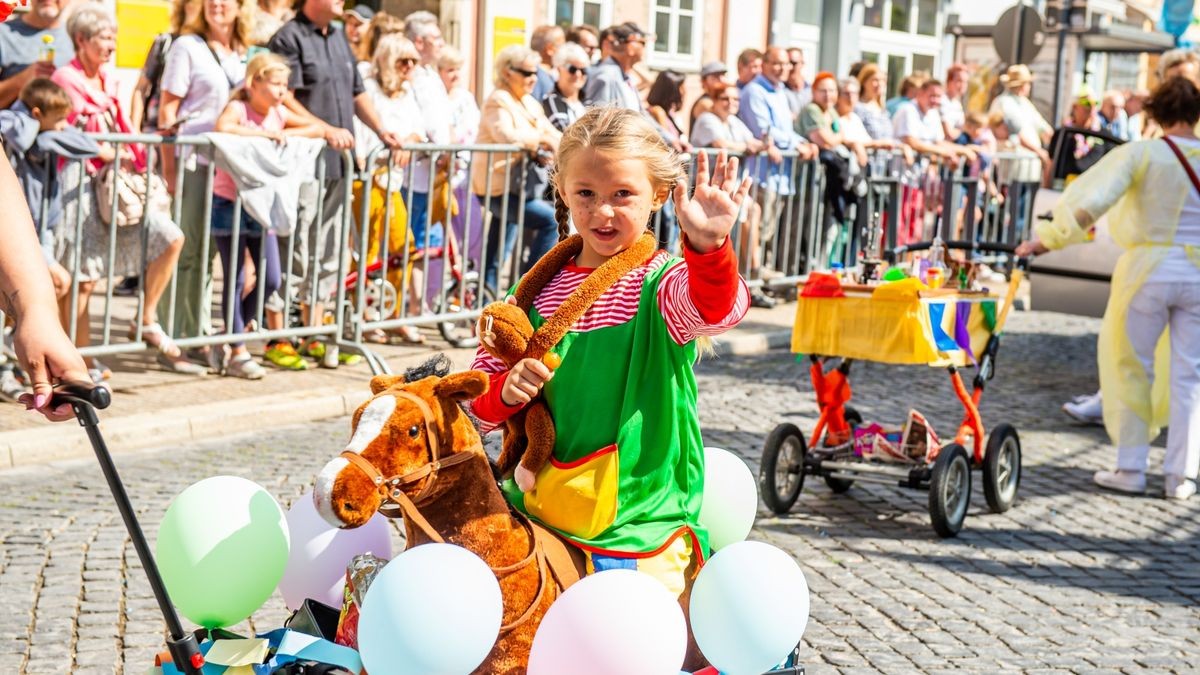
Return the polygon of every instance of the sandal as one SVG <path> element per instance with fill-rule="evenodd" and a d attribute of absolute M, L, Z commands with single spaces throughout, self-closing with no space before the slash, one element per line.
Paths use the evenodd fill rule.
<path fill-rule="evenodd" d="M 373 329 L 362 334 L 364 342 L 375 344 L 389 344 L 389 337 L 387 333 L 381 329 Z"/>
<path fill-rule="evenodd" d="M 392 341 L 395 344 L 425 344 L 425 338 L 416 326 L 401 326 L 395 329 L 394 335 L 396 339 Z"/>
<path fill-rule="evenodd" d="M 170 336 L 165 333 L 160 324 L 154 323 L 142 326 L 142 336 L 144 341 L 155 348 L 158 353 L 156 359 L 159 364 L 171 372 L 200 376 L 208 374 L 208 368 L 191 362 L 186 357 Z M 131 325 L 129 333 L 130 340 L 136 337 L 137 325 Z"/>

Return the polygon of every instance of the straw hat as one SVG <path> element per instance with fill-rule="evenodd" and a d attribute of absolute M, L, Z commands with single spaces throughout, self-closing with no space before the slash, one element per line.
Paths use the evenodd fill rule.
<path fill-rule="evenodd" d="M 1033 81 L 1034 77 L 1029 68 L 1023 64 L 1017 64 L 1009 67 L 1005 73 L 1001 75 L 999 79 L 1002 84 L 1008 88 L 1015 88 Z"/>

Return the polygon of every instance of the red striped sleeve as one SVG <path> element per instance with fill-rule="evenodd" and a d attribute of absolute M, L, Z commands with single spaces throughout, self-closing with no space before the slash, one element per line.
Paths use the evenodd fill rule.
<path fill-rule="evenodd" d="M 749 308 L 749 288 L 738 274 L 736 260 L 731 243 L 727 237 L 726 243 L 715 251 L 703 254 L 694 252 L 685 243 L 684 252 L 685 264 L 675 266 L 664 274 L 658 289 L 659 306 L 672 338 L 679 344 L 686 344 L 697 337 L 717 335 L 733 327 L 743 319 Z"/>
<path fill-rule="evenodd" d="M 480 422 L 480 433 L 486 434 L 499 427 L 510 417 L 522 409 L 524 404 L 509 406 L 502 400 L 501 392 L 511 371 L 506 370 L 489 375 L 489 387 L 487 391 L 469 404 L 470 411 Z"/>

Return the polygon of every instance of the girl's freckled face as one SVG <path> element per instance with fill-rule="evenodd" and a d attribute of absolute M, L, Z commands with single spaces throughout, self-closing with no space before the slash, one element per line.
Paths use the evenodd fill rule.
<path fill-rule="evenodd" d="M 668 189 L 654 190 L 645 161 L 595 149 L 586 149 L 573 156 L 569 166 L 564 167 L 561 194 L 571 213 L 574 224 L 583 239 L 583 249 L 576 263 L 584 267 L 595 267 L 633 244 L 645 229 L 653 210 L 661 205 L 667 197 Z"/>

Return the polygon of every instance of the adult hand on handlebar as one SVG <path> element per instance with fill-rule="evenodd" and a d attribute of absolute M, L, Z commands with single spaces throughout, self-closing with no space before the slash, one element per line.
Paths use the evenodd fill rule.
<path fill-rule="evenodd" d="M 21 366 L 28 376 L 32 385 L 33 393 L 23 394 L 19 400 L 30 410 L 36 410 L 52 421 L 63 421 L 74 417 L 70 405 L 61 405 L 54 409 L 49 408 L 53 384 L 60 381 L 76 381 L 91 382 L 86 366 L 76 348 L 64 333 L 56 315 L 50 311 L 37 311 L 20 316 L 14 335 L 14 348 Z"/>

